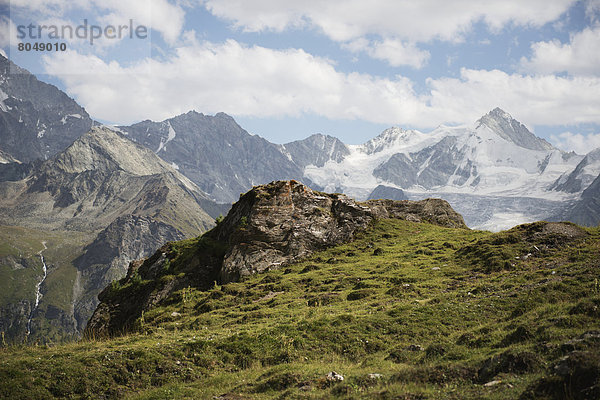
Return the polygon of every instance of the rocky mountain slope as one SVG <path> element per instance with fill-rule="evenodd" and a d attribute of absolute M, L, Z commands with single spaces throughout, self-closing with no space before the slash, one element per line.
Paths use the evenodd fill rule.
<path fill-rule="evenodd" d="M 147 260 L 133 264 L 126 279 L 113 283 L 102 295 L 104 300 L 95 316 L 98 328 L 113 326 L 118 336 L 100 339 L 92 334 L 83 342 L 51 347 L 40 346 L 4 348 L 0 362 L 0 398 L 134 398 L 269 399 L 273 398 L 352 399 L 596 399 L 600 394 L 600 329 L 597 267 L 600 262 L 600 230 L 563 223 L 535 222 L 497 233 L 468 230 L 444 202 L 356 202 L 343 196 L 315 192 L 289 181 L 260 187 L 245 195 L 222 223 L 203 237 L 169 244 Z M 228 283 L 218 280 L 227 255 L 241 254 L 230 261 L 248 260 L 240 271 L 251 271 L 255 260 L 267 269 Z M 351 234 L 353 240 L 310 252 L 299 258 L 293 256 Z M 289 263 L 270 266 L 270 261 L 281 262 L 281 251 L 291 256 Z M 407 218 L 379 219 L 394 210 Z M 412 221 L 408 219 L 436 221 L 443 225 Z M 117 326 L 129 328 L 123 337 Z M 220 233 L 228 242 L 216 240 Z"/>
<path fill-rule="evenodd" d="M 185 114 L 160 122 L 145 121 L 126 127 L 118 127 L 131 139 L 151 149 L 159 156 L 181 172 L 217 201 L 224 202 L 232 202 L 238 199 L 240 194 L 246 191 L 254 185 L 279 179 L 302 178 L 301 169 L 282 153 L 279 147 L 258 136 L 251 135 L 243 129 L 229 116 L 223 113 L 210 116 L 191 111 Z"/>
<path fill-rule="evenodd" d="M 14 64 L 0 54 L 0 152 L 0 158 L 11 161 L 15 159 L 25 162 L 41 159 L 47 159 L 68 147 L 79 137 L 89 130 L 93 123 L 88 113 L 71 98 L 54 86 L 40 81 L 32 74 Z M 9 158 L 3 157 L 2 153 L 9 155 Z"/>
<path fill-rule="evenodd" d="M 598 176 L 583 192 L 580 199 L 572 205 L 568 206 L 563 214 L 559 214 L 555 219 L 559 219 L 568 220 L 588 226 L 596 226 L 600 225 L 600 176 Z"/>
<path fill-rule="evenodd" d="M 405 200 L 409 200 L 407 197 L 401 189 L 390 187 L 383 185 L 378 185 L 370 194 L 368 200 L 377 199 Z"/>
<path fill-rule="evenodd" d="M 40 237 L 45 232 L 68 235 L 79 234 L 84 241 L 72 257 L 61 261 L 59 256 L 53 259 L 60 265 L 48 265 L 48 279 L 66 273 L 64 289 L 69 300 L 59 305 L 46 303 L 52 298 L 45 278 L 38 274 L 38 280 L 43 280 L 39 290 L 43 293 L 38 307 L 30 307 L 33 318 L 31 335 L 42 338 L 46 321 L 59 319 L 71 322 L 63 326 L 66 334 L 75 335 L 82 330 L 97 304 L 97 294 L 113 280 L 124 276 L 129 261 L 149 254 L 166 242 L 195 236 L 212 226 L 215 217 L 227 209 L 214 203 L 192 183 L 147 149 L 106 128 L 94 127 L 65 150 L 50 159 L 35 166 L 26 178 L 18 181 L 5 181 L 0 184 L 0 225 L 25 227 L 36 231 L 35 237 Z M 2 306 L 16 302 L 31 302 L 36 289 L 31 283 L 29 288 Z M 0 330 L 6 331 L 6 321 L 0 321 Z M 16 273 L 14 268 L 5 272 L 11 277 Z M 50 248 L 44 251 L 50 253 L 58 249 Z M 19 338 L 27 333 L 21 331 Z"/>
<path fill-rule="evenodd" d="M 306 257 L 317 251 L 352 240 L 358 232 L 365 230 L 374 220 L 392 218 L 429 223 L 457 228 L 466 228 L 463 219 L 443 200 L 429 199 L 418 202 L 383 200 L 376 200 L 360 203 L 340 194 L 329 194 L 317 192 L 294 180 L 275 182 L 253 188 L 236 202 L 224 220 L 200 239 L 200 251 L 179 268 L 170 262 L 178 255 L 166 245 L 145 261 L 131 264 L 127 277 L 118 284 L 124 287 L 130 286 L 128 290 L 116 291 L 110 286 L 100 296 L 101 303 L 88 324 L 88 330 L 96 335 L 105 335 L 126 331 L 135 319 L 177 290 L 190 286 L 207 289 L 215 282 L 225 283 L 239 280 L 253 274 L 279 268 Z M 140 286 L 131 286 L 136 279 L 149 284 Z M 134 304 L 125 300 L 128 296 L 138 298 Z M 181 276 L 176 274 L 184 271 L 190 272 Z M 173 278 L 164 279 L 165 274 Z"/>
<path fill-rule="evenodd" d="M 550 189 L 569 193 L 580 193 L 590 186 L 591 183 L 598 177 L 600 169 L 600 148 L 598 148 L 589 152 L 577 165 L 572 171 L 569 171 L 558 178 L 550 188 Z"/>
<path fill-rule="evenodd" d="M 305 139 L 292 142 L 282 145 L 281 148 L 286 155 L 299 167 L 303 169 L 310 165 L 321 167 L 327 162 L 331 160 L 337 162 L 341 161 L 350 154 L 349 148 L 337 138 L 328 135 L 314 134 Z"/>

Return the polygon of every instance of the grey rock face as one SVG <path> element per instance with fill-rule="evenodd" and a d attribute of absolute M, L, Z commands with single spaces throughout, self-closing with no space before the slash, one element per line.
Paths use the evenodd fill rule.
<path fill-rule="evenodd" d="M 405 188 L 415 185 L 419 185 L 425 188 L 433 188 L 447 184 L 450 178 L 454 175 L 453 184 L 462 185 L 473 175 L 477 175 L 477 170 L 470 160 L 460 169 L 459 164 L 464 158 L 467 148 L 458 146 L 456 136 L 447 136 L 435 144 L 417 152 L 411 153 L 408 156 L 402 153 L 394 154 L 390 159 L 379 166 L 373 172 L 373 176 Z"/>
<path fill-rule="evenodd" d="M 584 226 L 598 226 L 600 223 L 600 176 L 598 176 L 587 189 L 584 190 L 581 196 L 581 199 L 565 210 L 564 214 L 559 215 L 559 218 L 568 220 Z"/>
<path fill-rule="evenodd" d="M 282 146 L 284 152 L 287 152 L 295 163 L 302 169 L 309 165 L 314 165 L 321 168 L 327 161 L 332 160 L 336 162 L 342 161 L 350 152 L 347 146 L 338 139 L 329 135 L 315 134 L 305 139 L 288 143 Z"/>
<path fill-rule="evenodd" d="M 383 185 L 378 185 L 371 193 L 367 200 L 378 199 L 403 200 L 408 200 L 408 198 L 401 189 L 399 189 Z"/>
<path fill-rule="evenodd" d="M 72 99 L 54 86 L 42 82 L 27 71 L 18 67 L 0 54 L 0 147 L 3 152 L 23 162 L 49 158 L 68 147 L 75 140 L 89 130 L 93 123 L 87 112 Z"/>
<path fill-rule="evenodd" d="M 80 332 L 86 325 L 88 320 L 98 304 L 97 295 L 114 280 L 121 279 L 126 273 L 130 261 L 148 256 L 165 243 L 184 239 L 185 235 L 173 226 L 156 220 L 149 216 L 127 215 L 118 218 L 98 234 L 94 241 L 85 247 L 84 253 L 74 261 L 81 279 L 81 286 L 77 297 L 74 302 L 75 316 Z"/>
<path fill-rule="evenodd" d="M 592 151 L 586 155 L 573 171 L 560 177 L 550 188 L 550 190 L 562 191 L 569 193 L 578 193 L 585 189 L 592 183 L 596 176 L 588 174 L 590 173 L 585 170 L 588 166 L 595 164 L 600 164 L 600 148 Z"/>
<path fill-rule="evenodd" d="M 35 162 L 29 163 L 12 162 L 10 163 L 0 163 L 0 182 L 11 181 L 16 181 L 21 180 L 28 176 L 35 165 L 40 165 Z"/>
<path fill-rule="evenodd" d="M 522 124 L 500 108 L 495 108 L 479 120 L 478 123 L 489 127 L 505 139 L 511 141 L 521 147 L 533 150 L 549 150 L 554 149 L 552 145 L 546 141 L 536 136 L 532 133 Z"/>
<path fill-rule="evenodd" d="M 16 163 L 20 163 L 21 162 L 8 153 L 5 152 L 0 149 L 0 164 Z"/>
<path fill-rule="evenodd" d="M 240 194 L 246 191 L 254 185 L 269 182 L 277 179 L 302 178 L 302 171 L 296 164 L 283 154 L 279 147 L 260 137 L 251 135 L 243 129 L 229 116 L 221 112 L 213 116 L 209 116 L 193 111 L 184 114 L 161 122 L 146 121 L 126 127 L 119 127 L 133 140 L 151 149 L 164 160 L 175 165 L 179 170 L 213 198 L 220 202 L 232 202 L 238 199 Z"/>
<path fill-rule="evenodd" d="M 393 155 L 390 159 L 374 169 L 373 174 L 376 177 L 386 181 L 391 182 L 397 185 L 405 188 L 413 186 L 417 183 L 418 173 L 418 168 L 407 155 L 400 153 Z"/>

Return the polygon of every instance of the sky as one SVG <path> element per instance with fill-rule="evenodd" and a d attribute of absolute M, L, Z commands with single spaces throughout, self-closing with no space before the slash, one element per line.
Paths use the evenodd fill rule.
<path fill-rule="evenodd" d="M 18 65 L 62 89 L 86 109 L 94 119 L 109 124 L 126 125 L 147 119 L 159 121 L 193 110 L 212 115 L 221 111 L 233 116 L 243 128 L 278 144 L 301 139 L 315 133 L 330 134 L 349 144 L 363 143 L 392 125 L 427 132 L 441 125 L 471 124 L 495 107 L 502 108 L 534 132 L 564 150 L 584 154 L 600 145 L 600 0 L 450 0 L 329 0 L 0 0 L 0 50 Z M 36 51 L 21 47 L 27 44 L 51 43 L 52 50 Z M 80 26 L 79 37 L 67 35 Z"/>

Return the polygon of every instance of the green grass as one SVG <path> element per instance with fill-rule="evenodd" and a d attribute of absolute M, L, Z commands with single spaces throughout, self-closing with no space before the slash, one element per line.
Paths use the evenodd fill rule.
<path fill-rule="evenodd" d="M 191 287 L 176 292 L 160 306 L 143 313 L 136 322 L 137 332 L 107 340 L 89 338 L 85 341 L 52 347 L 11 346 L 0 350 L 0 397 L 29 399 L 54 397 L 73 398 L 191 399 L 218 396 L 231 399 L 306 398 L 494 399 L 517 398 L 537 380 L 548 374 L 553 364 L 565 354 L 563 344 L 587 331 L 600 329 L 600 229 L 587 229 L 588 236 L 563 243 L 531 235 L 524 229 L 495 234 L 393 220 L 378 221 L 355 241 L 320 252 L 296 264 L 203 291 Z M 193 254 L 201 249 L 219 255 L 223 250 L 219 245 L 200 238 L 173 244 L 174 257 L 160 279 L 174 279 L 179 274 L 194 274 Z M 345 376 L 344 382 L 329 382 L 324 376 L 333 370 Z M 487 388 L 482 384 L 495 379 L 503 383 Z M 534 245 L 539 249 L 544 242 L 547 246 L 527 257 Z M 115 291 L 126 293 L 127 287 L 115 287 Z M 380 378 L 369 378 L 369 374 L 381 374 Z"/>

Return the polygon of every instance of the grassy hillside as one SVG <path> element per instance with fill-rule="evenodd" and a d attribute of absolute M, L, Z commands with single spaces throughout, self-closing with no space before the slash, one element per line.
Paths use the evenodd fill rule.
<path fill-rule="evenodd" d="M 77 398 L 195 399 L 342 398 L 416 399 L 597 398 L 600 369 L 600 229 L 584 230 L 569 224 L 534 223 L 496 234 L 394 220 L 380 220 L 351 243 L 320 252 L 299 263 L 205 291 L 190 288 L 179 291 L 160 306 L 144 314 L 136 321 L 137 333 L 110 339 L 89 338 L 81 342 L 53 347 L 7 347 L 0 349 L 0 398 L 29 399 L 54 397 Z M 200 238 L 172 244 L 170 251 L 178 255 L 161 279 L 171 279 L 178 274 L 193 273 L 184 263 L 202 242 Z M 342 382 L 326 376 L 332 370 L 344 377 Z M 129 288 L 115 284 L 112 290 L 125 293 Z M 150 284 L 139 279 L 134 285 Z"/>
<path fill-rule="evenodd" d="M 0 226 L 0 334 L 4 331 L 5 341 L 21 342 L 26 340 L 30 342 L 40 341 L 53 342 L 76 337 L 74 328 L 70 331 L 64 328 L 62 319 L 73 315 L 73 286 L 77 276 L 77 271 L 72 262 L 80 254 L 85 241 L 90 240 L 89 236 L 78 233 L 59 232 L 55 231 L 51 232 L 12 226 Z M 42 295 L 39 306 L 33 314 L 32 327 L 33 334 L 26 339 L 25 335 L 27 322 L 36 297 L 36 286 L 43 277 L 40 251 L 43 255 L 48 269 L 47 277 L 40 288 Z"/>

